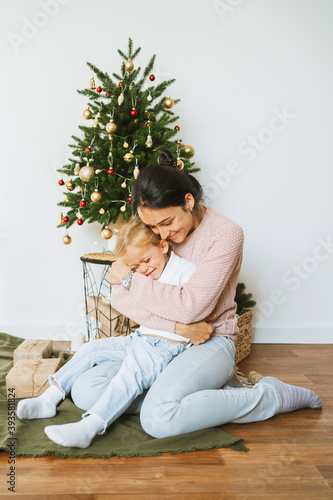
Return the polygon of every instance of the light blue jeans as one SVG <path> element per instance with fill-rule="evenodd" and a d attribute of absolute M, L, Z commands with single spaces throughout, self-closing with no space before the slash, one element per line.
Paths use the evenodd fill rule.
<path fill-rule="evenodd" d="M 232 377 L 234 365 L 235 347 L 233 341 L 225 337 L 212 337 L 209 341 L 198 346 L 193 346 L 176 357 L 160 374 L 145 396 L 142 395 L 136 399 L 128 410 L 134 413 L 140 411 L 141 424 L 146 432 L 156 438 L 166 437 L 222 425 L 229 422 L 246 423 L 265 420 L 280 412 L 282 401 L 277 389 L 273 385 L 265 383 L 258 383 L 251 389 L 224 390 L 220 388 Z M 110 381 L 120 369 L 120 365 L 116 363 L 105 363 L 86 372 L 77 379 L 72 390 L 73 401 L 79 408 L 86 409 L 93 405 L 96 399 L 100 398 Z"/>
<path fill-rule="evenodd" d="M 155 337 L 145 336 L 136 331 L 127 337 L 114 337 L 96 340 L 84 344 L 68 363 L 50 377 L 50 383 L 57 382 L 66 394 L 70 392 L 78 376 L 95 366 L 99 367 L 111 364 L 117 366 L 117 370 L 104 386 L 103 391 L 95 392 L 93 386 L 84 387 L 82 391 L 92 390 L 95 394 L 92 404 L 85 408 L 87 411 L 83 416 L 94 413 L 98 415 L 105 421 L 105 429 L 124 412 L 138 395 L 151 386 L 157 376 L 174 357 L 186 350 L 186 346 L 180 343 L 175 343 Z"/>

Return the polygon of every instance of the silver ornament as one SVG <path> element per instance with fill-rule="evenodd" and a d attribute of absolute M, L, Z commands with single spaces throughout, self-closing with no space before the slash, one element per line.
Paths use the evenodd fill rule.
<path fill-rule="evenodd" d="M 133 173 L 134 178 L 137 179 L 139 175 L 140 171 L 138 167 L 139 166 L 135 166 Z"/>
<path fill-rule="evenodd" d="M 145 143 L 146 147 L 151 148 L 153 144 L 151 135 L 149 135 L 148 134 L 147 139 Z"/>

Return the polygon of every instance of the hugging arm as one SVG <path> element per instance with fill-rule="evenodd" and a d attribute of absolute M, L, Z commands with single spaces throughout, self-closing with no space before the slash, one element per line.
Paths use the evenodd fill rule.
<path fill-rule="evenodd" d="M 122 285 L 112 285 L 111 302 L 112 305 L 115 309 L 139 324 L 144 326 L 150 328 L 172 332 L 175 332 L 175 326 L 176 322 L 164 318 L 156 314 L 153 314 L 144 308 L 135 298 L 129 291 L 123 288 Z"/>
<path fill-rule="evenodd" d="M 143 308 L 135 299 L 131 294 L 120 285 L 112 285 L 112 291 L 111 302 L 113 307 L 120 312 L 134 321 L 147 327 L 167 331 L 172 333 L 176 333 L 190 339 L 193 344 L 196 345 L 203 343 L 210 338 L 214 330 L 213 326 L 209 321 L 215 318 L 207 318 L 207 321 L 196 322 L 186 325 L 179 322 L 174 322 L 153 314 Z"/>
<path fill-rule="evenodd" d="M 162 283 L 137 273 L 133 276 L 131 286 L 128 292 L 134 300 L 151 313 L 174 322 L 178 321 L 186 324 L 204 320 L 214 309 L 219 298 L 234 272 L 239 269 L 242 261 L 243 233 L 242 229 L 235 224 L 225 233 L 219 235 L 207 249 L 203 249 L 205 256 L 187 283 L 181 286 L 170 285 Z"/>

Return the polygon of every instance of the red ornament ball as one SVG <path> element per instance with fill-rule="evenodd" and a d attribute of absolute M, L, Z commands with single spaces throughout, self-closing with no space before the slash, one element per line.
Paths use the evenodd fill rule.
<path fill-rule="evenodd" d="M 107 97 L 109 97 L 110 93 L 108 92 L 106 92 L 105 95 Z"/>
<path fill-rule="evenodd" d="M 96 88 L 96 92 L 101 93 L 102 92 L 102 88 L 103 87 L 99 86 Z"/>
<path fill-rule="evenodd" d="M 149 77 L 150 80 L 153 81 L 155 80 L 155 78 L 154 74 L 151 74 Z"/>
<path fill-rule="evenodd" d="M 180 130 L 180 127 L 177 125 L 173 128 L 178 131 Z"/>
<path fill-rule="evenodd" d="M 58 182 L 58 183 L 60 186 L 64 185 L 64 182 L 61 178 Z"/>
<path fill-rule="evenodd" d="M 131 201 L 131 197 L 130 195 L 127 199 L 127 202 L 130 203 Z"/>
<path fill-rule="evenodd" d="M 179 146 L 182 146 L 182 143 L 181 142 L 177 142 L 178 147 Z"/>
<path fill-rule="evenodd" d="M 109 169 L 108 172 L 109 175 L 114 175 L 114 170 L 113 169 Z"/>
<path fill-rule="evenodd" d="M 69 222 L 69 220 L 68 216 L 64 216 L 63 219 L 63 223 L 65 223 Z"/>
<path fill-rule="evenodd" d="M 131 116 L 133 117 L 137 116 L 138 112 L 137 114 L 137 111 L 133 108 L 130 113 Z"/>
<path fill-rule="evenodd" d="M 86 202 L 83 200 L 80 201 L 80 205 L 82 208 L 86 207 Z"/>
<path fill-rule="evenodd" d="M 90 147 L 86 147 L 85 150 L 85 152 L 90 152 L 91 150 L 91 148 Z"/>
<path fill-rule="evenodd" d="M 80 217 L 77 221 L 78 226 L 79 225 L 82 225 L 83 223 L 83 221 Z"/>
<path fill-rule="evenodd" d="M 149 120 L 146 124 L 146 127 L 150 126 L 150 122 Z"/>
<path fill-rule="evenodd" d="M 118 85 L 119 88 L 122 87 L 122 82 L 119 82 Z"/>

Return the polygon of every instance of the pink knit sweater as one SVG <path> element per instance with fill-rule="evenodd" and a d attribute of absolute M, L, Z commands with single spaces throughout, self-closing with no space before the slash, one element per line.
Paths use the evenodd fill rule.
<path fill-rule="evenodd" d="M 237 224 L 216 212 L 212 208 L 208 208 L 199 226 L 187 237 L 183 243 L 174 245 L 174 250 L 176 254 L 193 262 L 198 266 L 189 281 L 181 287 L 162 283 L 138 273 L 134 274 L 130 289 L 126 290 L 120 285 L 113 285 L 112 290 L 111 303 L 114 308 L 138 323 L 151 328 L 174 332 L 176 322 L 187 324 L 205 319 L 212 312 L 217 313 L 217 318 L 214 322 L 215 330 L 214 335 L 221 335 L 235 339 L 238 332 L 237 321 L 235 316 L 236 306 L 234 299 L 237 282 L 242 260 L 243 240 L 243 231 Z"/>

